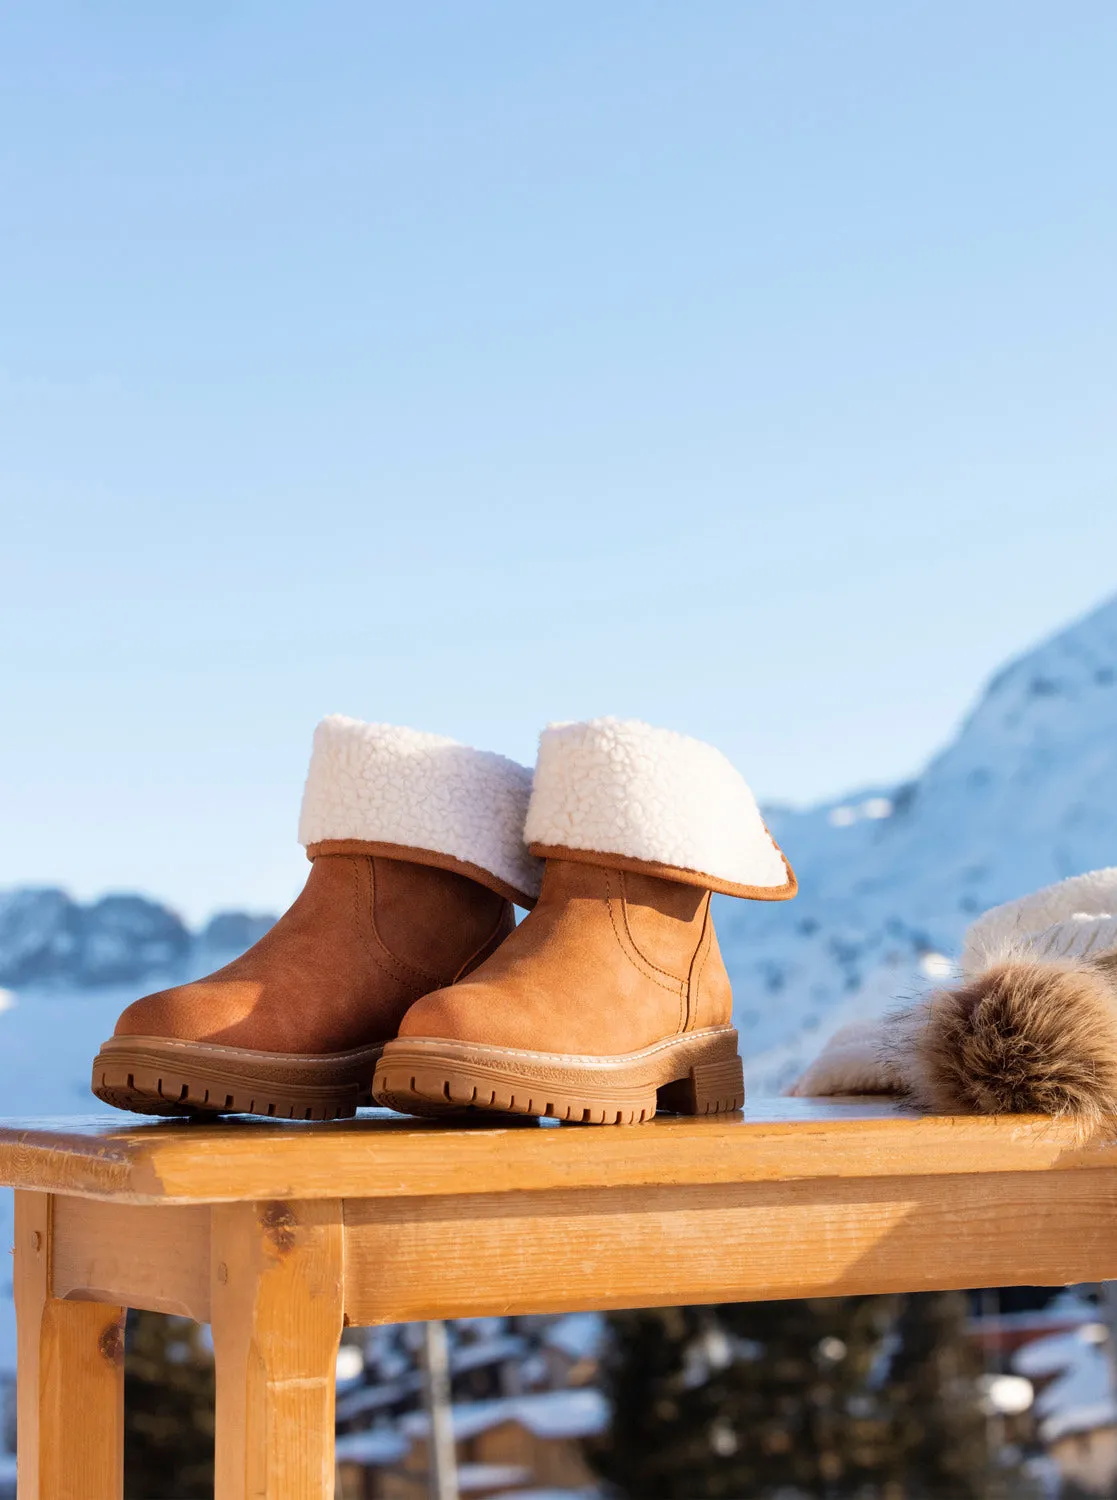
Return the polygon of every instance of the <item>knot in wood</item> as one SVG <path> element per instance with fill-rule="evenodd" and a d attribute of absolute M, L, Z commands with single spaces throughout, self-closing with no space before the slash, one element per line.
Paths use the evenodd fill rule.
<path fill-rule="evenodd" d="M 272 1201 L 262 1204 L 259 1213 L 259 1224 L 275 1253 L 284 1257 L 294 1249 L 296 1241 L 297 1218 L 289 1203 L 282 1201 Z"/>
<path fill-rule="evenodd" d="M 99 1353 L 104 1360 L 113 1367 L 120 1367 L 124 1360 L 124 1349 L 123 1328 L 121 1320 L 115 1320 L 104 1328 L 98 1342 Z"/>

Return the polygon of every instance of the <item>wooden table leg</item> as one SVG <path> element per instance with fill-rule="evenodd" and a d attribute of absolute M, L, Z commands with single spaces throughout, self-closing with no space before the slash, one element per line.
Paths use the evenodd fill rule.
<path fill-rule="evenodd" d="M 341 1202 L 334 1200 L 305 1200 L 215 1205 L 212 1210 L 211 1257 L 211 1309 L 217 1388 L 215 1500 L 333 1500 L 336 1358 L 343 1322 L 343 1267 L 344 1237 Z"/>
<path fill-rule="evenodd" d="M 18 1500 L 120 1500 L 123 1493 L 123 1309 L 98 1303 L 58 1300 L 51 1295 L 52 1197 L 43 1192 L 17 1191 L 15 1197 L 14 1293 L 18 1331 Z"/>

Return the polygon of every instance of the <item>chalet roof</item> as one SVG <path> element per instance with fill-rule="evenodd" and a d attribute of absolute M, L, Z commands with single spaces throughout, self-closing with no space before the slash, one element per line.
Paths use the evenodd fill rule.
<path fill-rule="evenodd" d="M 396 1463 L 404 1457 L 409 1445 L 396 1429 L 373 1428 L 337 1437 L 336 1443 L 336 1457 L 338 1463 L 353 1463 L 368 1467 L 379 1466 Z"/>
<path fill-rule="evenodd" d="M 521 1335 L 506 1334 L 498 1337 L 490 1337 L 473 1342 L 459 1344 L 450 1351 L 449 1359 L 451 1372 L 457 1374 L 509 1360 L 522 1358 L 527 1350 L 527 1342 Z"/>
<path fill-rule="evenodd" d="M 518 1484 L 531 1479 L 531 1471 L 522 1465 L 470 1463 L 458 1464 L 457 1473 L 458 1490 L 463 1495 L 484 1491 L 490 1492 L 495 1488 Z"/>
<path fill-rule="evenodd" d="M 1085 1323 L 1096 1322 L 1100 1315 L 1097 1305 L 1070 1291 L 1060 1291 L 1043 1309 L 999 1313 L 970 1318 L 967 1324 L 967 1331 L 975 1335 L 987 1335 L 996 1333 L 1045 1335 L 1066 1330 Z"/>
<path fill-rule="evenodd" d="M 600 1492 L 595 1489 L 573 1490 L 549 1488 L 532 1488 L 506 1492 L 501 1495 L 501 1500 L 600 1500 Z"/>
<path fill-rule="evenodd" d="M 366 1412 L 382 1410 L 414 1396 L 422 1387 L 422 1376 L 417 1372 L 411 1372 L 397 1380 L 358 1385 L 338 1394 L 336 1406 L 337 1421 L 347 1421 Z"/>
<path fill-rule="evenodd" d="M 546 1344 L 563 1352 L 572 1360 L 595 1358 L 598 1354 L 604 1337 L 604 1320 L 599 1313 L 591 1312 L 570 1313 L 559 1318 L 543 1335 Z"/>
<path fill-rule="evenodd" d="M 1014 1357 L 1013 1366 L 1019 1373 L 1036 1378 L 1055 1376 L 1036 1398 L 1035 1405 L 1041 1439 L 1048 1444 L 1070 1435 L 1117 1425 L 1117 1408 L 1112 1391 L 1110 1363 L 1106 1347 L 1104 1325 L 1095 1323 L 1025 1345 Z"/>
<path fill-rule="evenodd" d="M 599 1390 L 587 1389 L 548 1392 L 454 1405 L 452 1412 L 454 1437 L 459 1440 L 467 1439 L 506 1422 L 516 1422 L 539 1437 L 547 1439 L 578 1438 L 593 1435 L 605 1429 L 609 1416 L 607 1401 Z M 410 1436 L 425 1436 L 430 1425 L 426 1412 L 412 1412 L 403 1417 L 399 1425 L 400 1431 Z"/>

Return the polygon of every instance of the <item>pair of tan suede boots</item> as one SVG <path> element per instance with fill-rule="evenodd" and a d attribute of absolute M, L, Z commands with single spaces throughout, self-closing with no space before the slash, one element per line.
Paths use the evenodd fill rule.
<path fill-rule="evenodd" d="M 501 756 L 412 730 L 333 717 L 317 726 L 299 826 L 312 871 L 296 903 L 251 950 L 208 978 L 146 996 L 127 1008 L 93 1064 L 93 1093 L 125 1110 L 164 1115 L 244 1113 L 299 1119 L 342 1118 L 373 1102 L 422 1116 L 481 1109 L 599 1124 L 641 1122 L 661 1108 L 699 1115 L 741 1108 L 744 1089 L 728 979 L 710 916 L 711 892 L 772 901 L 794 896 L 796 879 L 766 828 L 748 786 L 724 756 L 707 744 L 637 722 L 601 719 L 545 729 L 535 773 Z M 513 903 L 530 910 L 517 926 Z"/>

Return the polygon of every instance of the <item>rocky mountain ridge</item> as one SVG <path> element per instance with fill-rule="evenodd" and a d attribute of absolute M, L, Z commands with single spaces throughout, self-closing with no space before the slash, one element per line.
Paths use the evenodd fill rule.
<path fill-rule="evenodd" d="M 0 985 L 11 989 L 46 986 L 84 989 L 204 971 L 210 960 L 223 962 L 252 944 L 274 923 L 274 917 L 233 911 L 218 913 L 198 931 L 191 931 L 171 908 L 136 894 L 110 894 L 85 905 L 74 900 L 64 890 L 53 888 L 24 888 L 0 892 Z"/>

